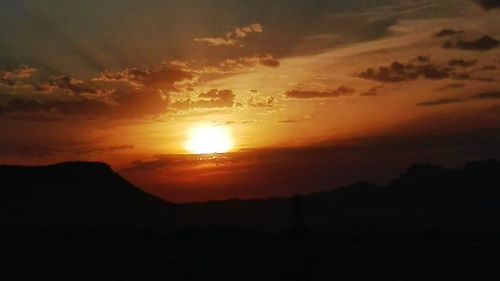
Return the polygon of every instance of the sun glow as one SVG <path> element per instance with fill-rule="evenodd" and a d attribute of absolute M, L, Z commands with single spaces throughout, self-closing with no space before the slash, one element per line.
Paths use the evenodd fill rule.
<path fill-rule="evenodd" d="M 197 154 L 223 153 L 228 152 L 232 148 L 233 144 L 230 134 L 227 128 L 221 127 L 198 127 L 191 130 L 189 138 L 185 144 L 186 149 L 192 153 Z"/>

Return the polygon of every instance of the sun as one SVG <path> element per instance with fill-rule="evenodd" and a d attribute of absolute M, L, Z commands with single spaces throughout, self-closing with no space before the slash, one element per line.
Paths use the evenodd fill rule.
<path fill-rule="evenodd" d="M 233 143 L 229 131 L 227 128 L 219 126 L 207 126 L 205 127 L 198 127 L 194 128 L 190 131 L 189 138 L 185 144 L 186 149 L 192 153 L 197 154 L 225 153 L 232 149 Z"/>

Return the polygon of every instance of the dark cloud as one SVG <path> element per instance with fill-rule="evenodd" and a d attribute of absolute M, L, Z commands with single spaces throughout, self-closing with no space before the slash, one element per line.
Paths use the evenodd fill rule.
<path fill-rule="evenodd" d="M 280 65 L 280 64 L 279 60 L 276 59 L 269 55 L 268 56 L 260 57 L 259 60 L 259 64 L 264 66 L 271 67 L 279 67 Z"/>
<path fill-rule="evenodd" d="M 464 70 L 476 64 L 478 60 L 453 59 L 443 66 L 428 62 L 431 60 L 418 59 L 408 60 L 407 64 L 396 61 L 389 66 L 380 66 L 377 68 L 369 68 L 356 75 L 360 78 L 382 82 L 392 83 L 415 80 L 419 78 L 423 78 L 433 80 L 439 80 L 448 78 L 452 78 L 456 80 L 472 80 L 486 82 L 491 82 L 496 81 L 492 78 L 476 77 L 470 75 L 478 70 Z M 458 67 L 461 71 L 455 71 Z"/>
<path fill-rule="evenodd" d="M 109 114 L 113 107 L 100 101 L 85 99 L 57 100 L 42 100 L 34 99 L 14 98 L 5 103 L 2 107 L 3 114 L 14 114 L 18 113 L 23 114 L 46 113 L 60 114 L 72 116 L 83 115 L 91 116 L 90 115 L 100 116 Z M 36 116 L 33 117 L 36 121 Z"/>
<path fill-rule="evenodd" d="M 498 8 L 500 8 L 500 0 L 472 0 L 474 1 L 480 5 L 485 9 L 488 10 Z"/>
<path fill-rule="evenodd" d="M 425 63 L 430 62 L 430 58 L 426 56 L 424 56 L 420 55 L 415 58 L 409 61 L 412 62 Z"/>
<path fill-rule="evenodd" d="M 50 81 L 37 84 L 31 87 L 35 92 L 50 93 L 56 91 L 62 91 L 66 96 L 56 98 L 47 96 L 40 98 L 29 97 L 19 98 L 8 98 L 3 104 L 0 112 L 4 117 L 17 118 L 23 118 L 37 120 L 42 114 L 47 118 L 47 114 L 67 116 L 105 117 L 115 119 L 140 118 L 138 117 L 157 115 L 164 113 L 168 110 L 170 92 L 178 90 L 177 84 L 195 79 L 194 75 L 181 69 L 162 65 L 162 66 L 149 69 L 144 71 L 133 68 L 118 72 L 104 71 L 98 78 L 92 79 L 96 82 L 125 82 L 129 87 L 120 87 L 120 90 L 99 88 L 86 86 L 85 81 L 63 75 L 55 77 Z M 23 77 L 31 73 L 26 67 L 16 72 L 18 77 Z M 226 102 L 227 97 L 222 92 L 220 97 L 208 99 L 211 101 Z"/>
<path fill-rule="evenodd" d="M 131 68 L 116 72 L 108 71 L 101 73 L 99 77 L 92 79 L 94 85 L 89 87 L 87 82 L 65 75 L 53 77 L 50 81 L 33 84 L 27 84 L 32 94 L 39 93 L 50 93 L 57 92 L 59 95 L 26 95 L 22 97 L 10 97 L 4 94 L 0 112 L 3 117 L 42 121 L 47 120 L 56 120 L 63 116 L 82 117 L 104 117 L 112 119 L 120 119 L 137 118 L 147 116 L 155 116 L 167 112 L 170 101 L 170 93 L 180 90 L 180 83 L 191 83 L 196 79 L 195 75 L 178 67 L 170 65 L 163 65 L 145 70 Z M 1 72 L 2 77 L 8 80 L 29 78 L 35 69 L 23 66 L 13 70 Z M 96 82 L 122 82 L 126 85 L 120 85 L 117 89 L 105 88 Z M 216 101 L 222 104 L 227 103 L 227 98 L 222 92 L 220 97 L 212 98 L 207 97 L 210 102 Z"/>
<path fill-rule="evenodd" d="M 138 118 L 146 116 L 157 116 L 167 112 L 170 102 L 168 93 L 161 90 L 145 88 L 147 89 L 140 89 L 129 91 L 118 92 L 113 102 L 114 104 L 112 112 L 110 114 L 111 117 L 124 119 L 131 118 Z"/>
<path fill-rule="evenodd" d="M 124 82 L 136 87 L 142 87 L 159 88 L 170 91 L 177 90 L 176 85 L 178 83 L 192 80 L 196 78 L 192 73 L 176 67 L 163 65 L 145 70 L 140 70 L 136 68 L 128 68 L 122 71 L 107 71 L 103 72 L 97 77 L 91 80 L 102 82 Z"/>
<path fill-rule="evenodd" d="M 446 85 L 445 85 L 437 90 L 440 91 L 444 91 L 452 89 L 457 89 L 466 87 L 466 85 L 461 83 L 450 83 Z"/>
<path fill-rule="evenodd" d="M 446 37 L 456 35 L 463 34 L 463 31 L 459 30 L 447 29 L 443 29 L 435 34 L 435 37 Z"/>
<path fill-rule="evenodd" d="M 384 87 L 382 86 L 384 85 L 377 85 L 379 86 L 375 86 L 371 88 L 367 91 L 360 94 L 362 96 L 374 96 L 378 95 L 378 90 Z"/>
<path fill-rule="evenodd" d="M 491 92 L 485 92 L 477 95 L 472 98 L 476 99 L 496 99 L 500 98 L 500 91 L 495 91 Z"/>
<path fill-rule="evenodd" d="M 429 63 L 412 63 L 411 61 L 407 63 L 402 63 L 395 61 L 389 66 L 380 66 L 377 68 L 370 68 L 358 74 L 357 76 L 364 79 L 372 80 L 382 82 L 390 82 L 390 83 L 415 80 L 421 77 L 428 79 L 436 80 L 448 78 L 452 69 L 448 67 L 442 67 Z"/>
<path fill-rule="evenodd" d="M 493 65 L 488 65 L 481 67 L 473 70 L 473 72 L 477 72 L 490 71 L 497 70 L 498 68 L 497 66 Z"/>
<path fill-rule="evenodd" d="M 448 104 L 455 103 L 463 101 L 462 100 L 454 98 L 442 98 L 440 99 L 433 100 L 422 102 L 417 104 L 417 106 L 435 106 Z"/>
<path fill-rule="evenodd" d="M 89 87 L 84 85 L 84 81 L 67 76 L 62 76 L 54 77 L 53 81 L 46 83 L 38 84 L 34 86 L 34 90 L 38 92 L 42 92 L 47 93 L 59 90 L 63 91 L 70 94 L 77 95 L 95 95 L 100 96 L 107 95 L 113 93 L 113 89 L 101 89 Z"/>
<path fill-rule="evenodd" d="M 448 104 L 452 103 L 456 103 L 470 101 L 478 100 L 491 99 L 500 99 L 500 91 L 494 91 L 490 92 L 486 92 L 473 95 L 467 98 L 462 99 L 454 98 L 444 98 L 433 100 L 422 102 L 417 104 L 417 106 L 436 106 Z"/>
<path fill-rule="evenodd" d="M 318 91 L 310 91 L 294 90 L 290 90 L 284 93 L 285 97 L 289 98 L 298 99 L 303 99 L 326 98 L 336 98 L 349 95 L 355 92 L 355 90 L 351 88 L 343 86 L 340 87 L 334 90 Z"/>
<path fill-rule="evenodd" d="M 112 119 L 120 119 L 137 118 L 154 115 L 158 115 L 166 112 L 169 104 L 167 96 L 156 90 L 145 89 L 147 90 L 135 90 L 114 92 L 112 96 L 104 99 L 89 97 L 83 95 L 66 97 L 64 99 L 38 98 L 22 98 L 16 97 L 7 99 L 1 106 L 0 112 L 3 117 L 12 118 L 19 118 L 42 121 L 47 120 L 52 120 L 57 116 L 82 117 L 104 117 Z"/>
<path fill-rule="evenodd" d="M 491 78 L 477 77 L 470 76 L 472 72 L 455 72 L 454 74 L 453 72 L 452 78 L 455 80 L 471 80 L 485 82 L 494 82 L 495 80 Z"/>
<path fill-rule="evenodd" d="M 177 110 L 185 110 L 199 108 L 218 108 L 231 107 L 235 106 L 235 102 L 236 96 L 233 91 L 228 89 L 221 90 L 213 89 L 207 92 L 199 94 L 195 100 L 188 98 L 181 99 L 177 100 L 170 105 Z"/>
<path fill-rule="evenodd" d="M 453 67 L 458 67 L 467 68 L 472 66 L 476 64 L 477 62 L 477 60 L 473 60 L 455 59 L 451 59 L 448 64 Z"/>
<path fill-rule="evenodd" d="M 498 47 L 500 45 L 500 41 L 496 40 L 496 39 L 486 35 L 476 40 L 470 41 L 459 40 L 455 42 L 451 41 L 447 41 L 441 46 L 446 49 L 450 49 L 454 48 L 464 50 L 483 51 L 487 51 L 494 48 Z"/>

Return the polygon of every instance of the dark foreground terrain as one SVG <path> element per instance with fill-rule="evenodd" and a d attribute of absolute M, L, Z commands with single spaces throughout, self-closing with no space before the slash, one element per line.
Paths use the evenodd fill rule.
<path fill-rule="evenodd" d="M 414 165 L 388 186 L 375 186 L 368 183 L 361 183 L 327 192 L 291 198 L 260 200 L 237 200 L 191 204 L 171 204 L 144 193 L 113 172 L 107 165 L 99 163 L 67 163 L 42 167 L 24 167 L 0 166 L 0 176 L 5 184 L 0 189 L 0 280 L 500 280 L 500 161 L 489 160 L 469 163 L 463 169 L 451 170 L 429 165 Z"/>
<path fill-rule="evenodd" d="M 2 229 L 0 256 L 1 280 L 307 280 L 497 280 L 500 275 L 500 241 L 498 233 L 480 233 L 446 232 L 431 230 L 418 233 L 392 232 L 366 233 L 285 233 L 277 234 L 236 229 L 210 228 L 187 229 L 166 233 L 142 230 L 116 229 L 73 230 L 62 228 L 40 229 L 9 229 Z"/>

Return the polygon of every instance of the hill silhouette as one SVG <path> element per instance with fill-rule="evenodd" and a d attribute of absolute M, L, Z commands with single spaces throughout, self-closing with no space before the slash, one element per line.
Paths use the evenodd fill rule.
<path fill-rule="evenodd" d="M 101 163 L 75 162 L 36 167 L 0 166 L 0 242 L 0 280 L 291 280 L 497 280 L 500 276 L 500 246 L 498 220 L 500 207 L 500 163 L 496 159 L 469 163 L 460 169 L 447 169 L 427 164 L 414 165 L 387 186 L 379 186 L 362 182 L 330 191 L 287 198 L 218 201 L 201 203 L 175 204 L 163 201 L 142 191 L 114 173 L 108 165 Z"/>
<path fill-rule="evenodd" d="M 0 220 L 5 224 L 58 225 L 96 227 L 101 225 L 122 226 L 160 226 L 168 223 L 168 219 L 171 215 L 171 204 L 142 191 L 115 173 L 109 165 L 103 163 L 89 162 L 68 162 L 53 165 L 29 167 L 17 166 L 0 166 L 0 176 L 2 183 L 0 190 Z"/>
<path fill-rule="evenodd" d="M 496 218 L 500 213 L 500 162 L 495 159 L 468 163 L 461 169 L 452 170 L 427 164 L 414 165 L 387 186 L 378 186 L 362 182 L 330 191 L 288 198 L 216 201 L 200 203 L 178 204 L 167 202 L 148 194 L 126 181 L 105 164 L 88 162 L 72 162 L 36 167 L 0 166 L 0 176 L 4 184 L 0 191 L 0 218 L 3 223 L 80 225 L 86 226 L 108 225 L 171 227 L 212 226 L 226 226 L 265 230 L 284 231 L 306 227 L 313 230 L 327 230 L 357 228 L 411 228 L 424 229 L 429 228 L 456 229 L 499 229 Z"/>

